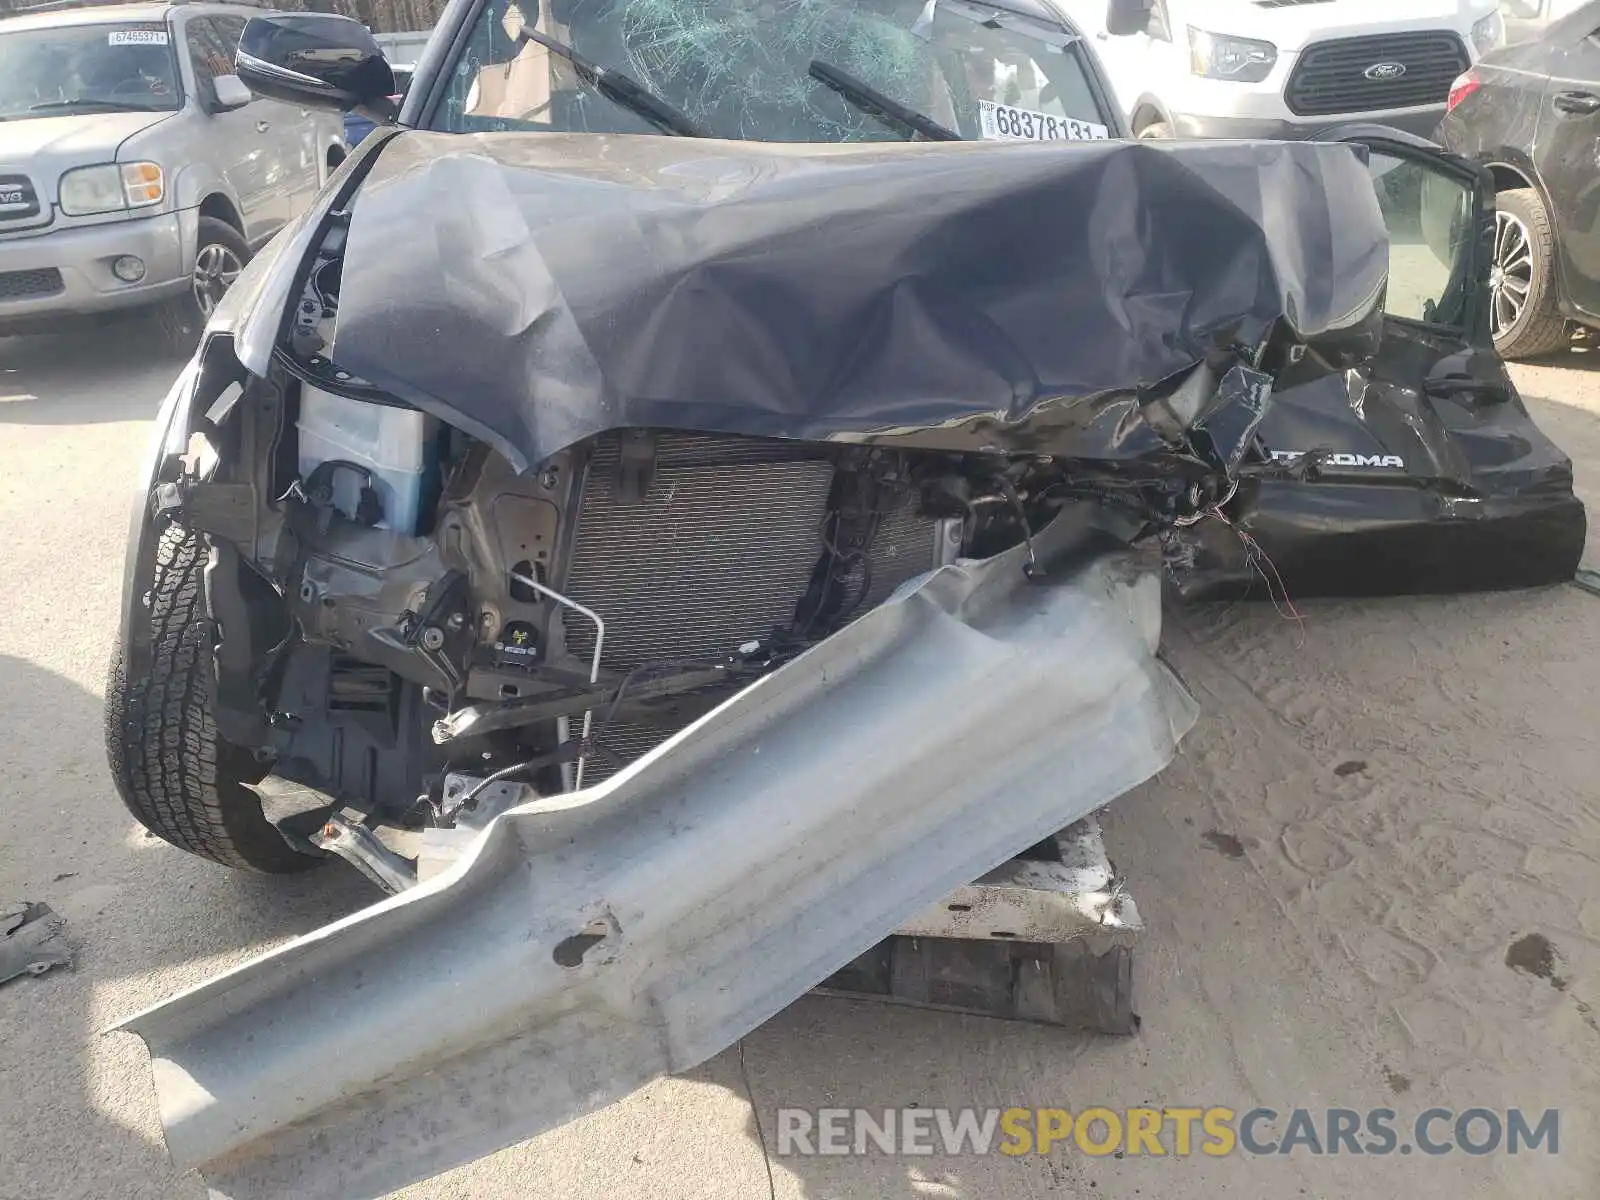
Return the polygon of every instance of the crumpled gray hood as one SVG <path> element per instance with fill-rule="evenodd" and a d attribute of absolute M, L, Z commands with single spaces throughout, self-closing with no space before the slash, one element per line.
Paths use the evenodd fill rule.
<path fill-rule="evenodd" d="M 345 258 L 333 357 L 340 367 L 487 440 L 521 467 L 613 427 L 650 427 L 807 439 L 867 439 L 944 449 L 1033 451 L 1086 459 L 1128 459 L 1165 448 L 1143 421 L 1133 391 L 1193 367 L 1221 344 L 1250 351 L 1274 336 L 1310 341 L 1373 328 L 1387 276 L 1387 235 L 1360 149 L 1342 143 L 1177 143 L 776 145 L 633 136 L 404 133 L 387 144 L 357 196 Z"/>

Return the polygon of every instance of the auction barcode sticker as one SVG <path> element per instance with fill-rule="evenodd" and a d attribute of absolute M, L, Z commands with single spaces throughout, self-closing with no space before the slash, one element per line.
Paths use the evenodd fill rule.
<path fill-rule="evenodd" d="M 987 101 L 979 100 L 981 136 L 989 140 L 1101 140 L 1110 138 L 1110 131 L 1106 126 Z"/>
<path fill-rule="evenodd" d="M 112 46 L 135 45 L 144 45 L 165 46 L 169 44 L 169 34 L 163 30 L 113 30 L 108 33 L 108 44 Z"/>

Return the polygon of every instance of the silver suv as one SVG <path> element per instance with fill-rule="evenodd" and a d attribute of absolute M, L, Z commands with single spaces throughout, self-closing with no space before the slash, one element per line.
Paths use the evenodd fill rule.
<path fill-rule="evenodd" d="M 73 317 L 147 308 L 174 342 L 193 344 L 214 306 L 254 251 L 307 206 L 346 152 L 339 117 L 253 96 L 232 71 L 238 40 L 255 9 L 239 5 L 164 3 L 77 8 L 0 19 L 0 335 L 52 328 Z"/>

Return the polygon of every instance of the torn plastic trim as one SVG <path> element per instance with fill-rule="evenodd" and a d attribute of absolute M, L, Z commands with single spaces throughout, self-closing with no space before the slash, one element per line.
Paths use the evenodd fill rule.
<path fill-rule="evenodd" d="M 292 297 L 297 296 L 314 261 L 314 251 L 326 235 L 332 215 L 350 205 L 380 156 L 403 130 L 380 126 L 353 148 L 340 186 L 325 189 L 310 208 L 282 229 L 254 257 L 225 296 L 208 325 L 208 333 L 229 335 L 236 341 L 238 359 L 251 374 L 262 378 L 268 374 L 274 351 L 289 324 L 293 311 Z"/>
<path fill-rule="evenodd" d="M 141 462 L 130 510 L 129 536 L 125 553 L 119 628 L 117 644 L 126 671 L 132 678 L 148 671 L 150 628 L 145 598 L 154 570 L 154 558 L 164 523 L 155 512 L 155 488 L 176 475 L 178 459 L 188 451 L 191 435 L 201 424 L 209 408 L 234 383 L 242 381 L 242 369 L 233 351 L 233 338 L 210 331 L 192 360 L 185 365 L 163 399 L 155 419 L 151 438 Z"/>
<path fill-rule="evenodd" d="M 1196 717 L 1195 702 L 1155 655 L 1161 619 L 1158 577 L 1082 523 L 1059 519 L 1036 539 L 1047 570 L 1037 583 L 1023 580 L 1023 546 L 984 562 L 960 561 L 910 583 L 877 609 L 737 695 L 601 786 L 508 810 L 443 874 L 125 1021 L 150 1047 L 167 1143 L 180 1168 L 199 1167 L 221 1195 L 355 1199 L 391 1190 L 538 1133 L 719 1052 L 941 897 L 1120 795 L 1164 767 Z"/>

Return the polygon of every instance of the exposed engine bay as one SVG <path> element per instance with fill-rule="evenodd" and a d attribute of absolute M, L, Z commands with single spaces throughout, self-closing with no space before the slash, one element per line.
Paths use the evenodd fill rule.
<path fill-rule="evenodd" d="M 185 492 L 189 520 L 218 546 L 210 595 L 224 634 L 218 656 L 218 726 L 229 739 L 271 755 L 273 775 L 323 793 L 374 826 L 445 825 L 476 797 L 444 792 L 452 774 L 513 778 L 545 796 L 599 783 L 739 690 L 859 618 L 905 583 L 959 558 L 987 558 L 1028 541 L 1068 506 L 1093 505 L 1110 528 L 1137 532 L 1217 503 L 1229 477 L 1195 463 L 1190 477 L 1102 471 L 1044 456 L 979 455 L 633 429 L 602 434 L 521 474 L 488 445 L 413 411 L 334 396 L 291 378 L 279 404 L 241 405 L 242 435 L 278 449 L 251 484 L 192 483 Z M 253 516 L 253 537 L 228 544 L 230 529 L 207 523 L 208 506 L 240 487 L 278 499 Z M 341 422 L 345 429 L 385 427 L 386 445 L 344 446 L 343 457 L 306 461 L 306 444 L 327 445 L 316 430 Z M 1216 389 L 1216 374 L 1203 366 L 1185 385 Z M 414 473 L 381 464 L 383 453 L 418 464 Z M 398 435 L 421 442 L 396 455 Z"/>
<path fill-rule="evenodd" d="M 375 810 L 397 794 L 414 801 L 413 820 L 438 807 L 441 774 L 469 763 L 517 764 L 547 794 L 599 781 L 752 680 L 838 629 L 902 584 L 979 544 L 1003 548 L 1044 515 L 1036 496 L 1043 486 L 1018 472 L 1022 483 L 939 456 L 630 429 L 555 456 L 529 477 L 480 442 L 440 430 L 437 464 L 422 474 L 431 521 L 414 532 L 384 528 L 385 482 L 342 460 L 286 503 L 280 544 L 254 561 L 289 562 L 294 573 L 280 580 L 288 616 L 305 639 L 282 662 L 278 724 L 291 730 L 275 771 Z M 354 506 L 344 511 L 326 477 L 343 471 L 360 479 Z M 320 733 L 292 718 L 319 713 Z"/>

